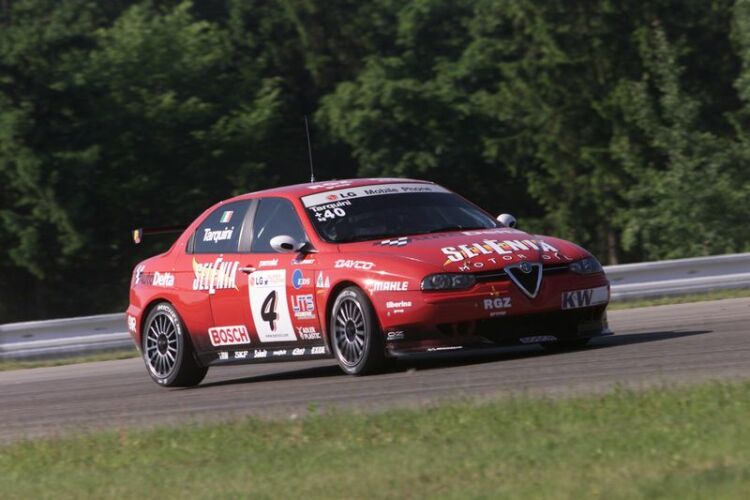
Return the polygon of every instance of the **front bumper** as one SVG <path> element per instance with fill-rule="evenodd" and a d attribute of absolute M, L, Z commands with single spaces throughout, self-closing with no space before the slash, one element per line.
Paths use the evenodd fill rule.
<path fill-rule="evenodd" d="M 466 292 L 426 293 L 416 291 L 393 294 L 386 298 L 373 296 L 384 333 L 387 352 L 392 356 L 422 352 L 431 352 L 547 342 L 610 335 L 605 313 L 609 297 L 609 284 L 604 274 L 592 276 L 556 276 L 545 279 L 538 295 L 532 299 L 520 292 L 514 284 L 507 282 L 483 283 Z M 588 304 L 571 299 L 568 292 L 573 292 L 581 299 L 587 290 L 596 290 L 599 300 Z"/>

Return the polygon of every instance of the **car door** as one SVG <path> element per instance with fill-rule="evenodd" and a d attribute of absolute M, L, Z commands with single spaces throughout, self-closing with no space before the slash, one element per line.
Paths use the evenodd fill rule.
<path fill-rule="evenodd" d="M 242 276 L 238 278 L 237 289 L 226 294 L 217 292 L 212 298 L 211 305 L 216 326 L 235 327 L 242 325 L 247 329 L 253 345 L 252 357 L 270 357 L 277 354 L 285 356 L 311 354 L 306 348 L 294 349 L 298 344 L 311 345 L 323 345 L 315 305 L 314 273 L 315 261 L 313 256 L 278 252 L 271 247 L 271 239 L 276 236 L 287 235 L 299 242 L 307 241 L 307 237 L 292 203 L 284 198 L 268 197 L 257 201 L 247 222 L 252 224 L 248 233 L 243 233 L 239 246 L 238 258 Z"/>
<path fill-rule="evenodd" d="M 218 298 L 229 307 L 240 305 L 243 294 L 242 286 L 243 280 L 241 255 L 239 251 L 240 243 L 248 238 L 247 233 L 252 224 L 251 219 L 255 204 L 253 200 L 242 200 L 221 204 L 200 223 L 192 237 L 187 252 L 192 272 L 192 290 L 208 297 L 212 319 L 206 336 L 201 339 L 200 351 L 209 351 L 228 346 L 240 346 L 250 344 L 249 331 L 242 321 L 236 321 L 229 323 L 217 322 L 213 313 L 215 302 Z"/>

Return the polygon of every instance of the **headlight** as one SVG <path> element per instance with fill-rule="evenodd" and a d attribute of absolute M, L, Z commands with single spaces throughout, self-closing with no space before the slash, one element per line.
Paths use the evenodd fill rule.
<path fill-rule="evenodd" d="M 458 290 L 470 288 L 475 284 L 475 279 L 473 275 L 467 274 L 434 274 L 426 277 L 422 280 L 421 289 L 425 291 L 442 290 Z"/>
<path fill-rule="evenodd" d="M 597 259 L 593 257 L 588 257 L 569 264 L 569 268 L 572 272 L 583 275 L 596 273 L 603 272 L 603 268 Z"/>

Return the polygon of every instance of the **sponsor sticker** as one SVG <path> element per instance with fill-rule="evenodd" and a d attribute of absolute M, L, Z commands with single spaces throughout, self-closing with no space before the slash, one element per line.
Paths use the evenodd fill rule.
<path fill-rule="evenodd" d="M 175 277 L 172 273 L 166 272 L 162 273 L 157 271 L 153 272 L 145 272 L 145 265 L 140 265 L 135 272 L 134 285 L 146 285 L 158 287 L 169 288 L 174 287 Z"/>
<path fill-rule="evenodd" d="M 193 264 L 194 278 L 192 286 L 193 290 L 206 290 L 211 294 L 220 289 L 237 289 L 236 278 L 239 262 L 235 261 L 224 261 L 222 257 L 218 257 L 213 262 L 203 263 L 199 263 L 193 257 Z"/>
<path fill-rule="evenodd" d="M 258 267 L 274 267 L 278 266 L 278 259 L 266 259 L 268 260 L 263 260 L 259 261 Z"/>
<path fill-rule="evenodd" d="M 334 267 L 337 268 L 342 268 L 360 270 L 368 271 L 375 267 L 375 264 L 371 262 L 354 260 L 339 259 L 335 262 Z"/>
<path fill-rule="evenodd" d="M 315 327 L 304 326 L 300 327 L 296 327 L 298 335 L 301 340 L 320 340 L 321 336 L 320 332 L 317 331 Z"/>
<path fill-rule="evenodd" d="M 386 335 L 388 341 L 396 340 L 400 340 L 404 339 L 405 335 L 405 332 L 401 330 L 396 330 L 398 331 L 388 331 Z"/>
<path fill-rule="evenodd" d="M 228 360 L 229 358 L 229 353 L 225 351 L 221 351 L 223 352 L 219 352 L 218 355 L 220 360 Z"/>
<path fill-rule="evenodd" d="M 234 229 L 234 225 L 233 227 L 215 230 L 208 228 L 204 229 L 203 241 L 206 242 L 212 241 L 214 243 L 221 241 L 231 240 Z"/>
<path fill-rule="evenodd" d="M 326 347 L 322 346 L 311 347 L 311 355 L 316 355 L 325 354 L 326 352 L 325 348 Z"/>
<path fill-rule="evenodd" d="M 561 296 L 561 308 L 564 310 L 574 309 L 592 306 L 605 303 L 609 300 L 609 290 L 607 286 L 603 286 L 601 287 L 563 292 Z"/>
<path fill-rule="evenodd" d="M 520 240 L 504 240 L 486 239 L 481 242 L 451 246 L 441 248 L 442 253 L 448 258 L 443 265 L 446 265 L 481 256 L 492 255 L 499 255 L 505 260 L 512 260 L 514 254 L 521 252 L 533 250 L 545 253 L 559 253 L 558 249 L 542 240 L 534 240 L 530 239 Z"/>
<path fill-rule="evenodd" d="M 274 350 L 272 353 L 273 356 L 283 356 L 287 355 L 287 350 L 285 349 L 281 349 L 283 350 Z"/>
<path fill-rule="evenodd" d="M 291 296 L 291 303 L 294 314 L 297 319 L 313 319 L 315 308 L 314 298 L 312 294 L 306 294 L 302 295 L 295 295 Z"/>
<path fill-rule="evenodd" d="M 307 208 L 336 201 L 349 199 L 394 194 L 425 193 L 445 193 L 450 191 L 442 187 L 433 184 L 415 183 L 393 183 L 389 184 L 376 184 L 365 186 L 345 188 L 327 192 L 313 194 L 302 197 L 303 204 Z"/>
<path fill-rule="evenodd" d="M 128 314 L 127 319 L 128 330 L 132 333 L 136 333 L 136 318 L 132 315 Z"/>
<path fill-rule="evenodd" d="M 244 325 L 237 325 L 233 326 L 225 326 L 210 328 L 208 329 L 209 337 L 211 344 L 216 347 L 223 346 L 249 344 L 251 341 L 247 329 Z"/>
<path fill-rule="evenodd" d="M 267 356 L 267 350 L 263 349 L 255 349 L 254 352 L 254 356 L 253 354 L 254 359 L 259 359 L 268 357 Z"/>
<path fill-rule="evenodd" d="M 249 351 L 235 351 L 234 354 L 234 358 L 237 359 L 245 359 L 248 357 Z"/>
<path fill-rule="evenodd" d="M 508 309 L 512 307 L 512 297 L 495 297 L 493 298 L 487 298 L 483 300 L 483 306 L 485 311 L 493 311 L 497 310 Z"/>
<path fill-rule="evenodd" d="M 556 341 L 558 339 L 554 336 L 546 335 L 540 336 L 533 336 L 523 337 L 518 340 L 522 343 L 527 344 L 546 342 Z"/>
<path fill-rule="evenodd" d="M 305 354 L 306 349 L 304 348 L 295 348 L 292 352 L 292 356 L 300 356 Z"/>
<path fill-rule="evenodd" d="M 257 271 L 250 275 L 249 297 L 252 315 L 256 331 L 261 342 L 295 341 L 296 339 L 287 302 L 286 270 L 282 269 Z"/>
<path fill-rule="evenodd" d="M 389 281 L 369 280 L 367 287 L 371 293 L 377 292 L 394 291 L 408 291 L 408 281 Z"/>
<path fill-rule="evenodd" d="M 299 289 L 305 286 L 309 286 L 311 283 L 311 279 L 305 276 L 302 270 L 296 268 L 292 274 L 292 284 L 295 289 Z"/>
<path fill-rule="evenodd" d="M 316 287 L 321 289 L 325 289 L 330 288 L 330 278 L 322 273 L 324 272 L 320 272 L 317 274 L 316 283 Z"/>
<path fill-rule="evenodd" d="M 412 308 L 412 302 L 405 300 L 398 301 L 386 301 L 386 308 L 390 310 L 394 314 L 401 314 L 405 312 L 405 309 Z"/>

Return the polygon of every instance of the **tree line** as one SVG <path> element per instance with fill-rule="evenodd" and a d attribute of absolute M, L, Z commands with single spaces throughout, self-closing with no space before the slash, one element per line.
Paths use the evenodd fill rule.
<path fill-rule="evenodd" d="M 129 237 L 133 226 L 187 224 L 207 206 L 228 196 L 268 187 L 306 181 L 309 177 L 303 116 L 309 116 L 318 179 L 402 175 L 436 181 L 472 199 L 491 212 L 515 213 L 524 229 L 570 238 L 593 251 L 605 264 L 746 251 L 750 246 L 750 226 L 746 223 L 750 194 L 750 0 L 603 0 L 205 0 L 185 1 L 0 0 L 0 318 L 0 322 L 122 310 L 133 264 L 170 243 L 160 238 L 135 248 Z"/>

